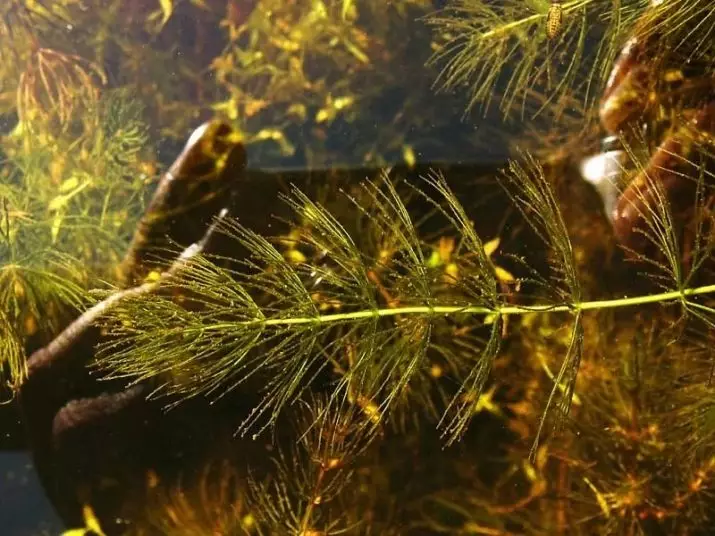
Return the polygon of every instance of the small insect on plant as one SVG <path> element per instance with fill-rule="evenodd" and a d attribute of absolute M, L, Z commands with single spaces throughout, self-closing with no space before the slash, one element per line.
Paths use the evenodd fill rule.
<path fill-rule="evenodd" d="M 562 27 L 563 11 L 562 3 L 558 0 L 552 0 L 546 18 L 546 34 L 549 39 L 554 39 L 559 33 Z"/>

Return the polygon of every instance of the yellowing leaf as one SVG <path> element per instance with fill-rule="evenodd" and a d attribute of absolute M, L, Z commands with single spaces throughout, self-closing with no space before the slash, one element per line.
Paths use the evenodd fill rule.
<path fill-rule="evenodd" d="M 500 242 L 500 239 L 501 238 L 497 237 L 484 244 L 484 250 L 485 254 L 489 257 L 496 251 L 499 246 Z"/>
<path fill-rule="evenodd" d="M 514 276 L 506 270 L 498 266 L 495 266 L 495 274 L 498 280 L 502 282 L 511 282 L 515 280 Z"/>
<path fill-rule="evenodd" d="M 367 55 L 359 48 L 357 46 L 346 40 L 344 41 L 344 45 L 348 51 L 359 61 L 364 64 L 370 64 L 369 59 Z"/>
<path fill-rule="evenodd" d="M 532 482 L 538 481 L 539 477 L 537 472 L 533 465 L 527 461 L 524 461 L 523 466 L 524 473 L 528 480 Z"/>
<path fill-rule="evenodd" d="M 76 175 L 74 175 L 62 182 L 59 189 L 61 193 L 65 193 L 77 187 L 79 183 L 79 181 Z"/>
<path fill-rule="evenodd" d="M 542 445 L 542 446 L 538 448 L 535 458 L 535 466 L 541 473 L 545 467 L 548 460 L 548 448 L 546 445 Z"/>
<path fill-rule="evenodd" d="M 409 145 L 404 145 L 402 148 L 403 159 L 409 168 L 413 168 L 416 163 L 416 157 L 413 148 Z"/>
<path fill-rule="evenodd" d="M 292 249 L 284 253 L 288 261 L 293 264 L 299 264 L 304 263 L 308 260 L 303 253 L 296 249 Z"/>
<path fill-rule="evenodd" d="M 443 262 L 438 250 L 433 250 L 428 260 L 427 261 L 427 266 L 433 268 L 441 265 Z"/>
<path fill-rule="evenodd" d="M 100 536 L 106 536 L 102 529 L 92 509 L 88 504 L 83 507 L 83 515 L 85 526 L 84 528 L 71 529 L 63 532 L 61 536 L 86 536 L 89 534 Z"/>
<path fill-rule="evenodd" d="M 315 119 L 317 123 L 322 123 L 332 118 L 333 114 L 331 110 L 326 108 L 321 108 L 317 113 Z"/>
<path fill-rule="evenodd" d="M 64 192 L 70 189 L 68 188 L 72 186 L 72 190 L 57 196 L 50 201 L 48 208 L 51 211 L 57 211 L 65 207 L 68 202 L 76 195 L 86 188 L 90 183 L 89 179 L 81 184 L 80 185 L 75 175 L 64 182 L 69 183 L 69 186 L 61 185 L 60 190 Z"/>
<path fill-rule="evenodd" d="M 341 15 L 343 20 L 354 19 L 356 16 L 356 8 L 353 0 L 343 0 L 342 5 Z"/>
<path fill-rule="evenodd" d="M 294 52 L 299 51 L 301 47 L 300 43 L 292 40 L 276 37 L 270 37 L 269 40 L 273 45 L 282 50 L 289 52 Z"/>
<path fill-rule="evenodd" d="M 350 96 L 346 96 L 342 97 L 335 98 L 333 105 L 336 110 L 341 110 L 350 106 L 354 103 L 354 97 Z"/>
<path fill-rule="evenodd" d="M 242 524 L 243 528 L 248 529 L 252 528 L 255 524 L 255 519 L 251 514 L 247 514 L 247 515 L 243 517 L 241 521 L 241 526 Z"/>
<path fill-rule="evenodd" d="M 62 222 L 64 218 L 64 212 L 59 210 L 58 210 L 54 216 L 52 225 L 51 230 L 51 239 L 53 244 L 56 243 L 57 238 L 61 227 Z"/>
<path fill-rule="evenodd" d="M 155 282 L 160 280 L 161 278 L 161 274 L 158 270 L 153 270 L 147 274 L 145 278 L 145 282 Z"/>
<path fill-rule="evenodd" d="M 449 263 L 445 268 L 445 275 L 449 278 L 448 281 L 456 281 L 459 276 L 459 269 L 456 263 Z"/>
<path fill-rule="evenodd" d="M 58 195 L 49 202 L 48 209 L 52 212 L 57 211 L 64 207 L 70 197 L 66 195 Z"/>
<path fill-rule="evenodd" d="M 309 24 L 316 23 L 321 20 L 326 20 L 328 17 L 328 10 L 325 4 L 322 0 L 313 0 L 311 12 L 306 16 L 305 22 Z"/>
<path fill-rule="evenodd" d="M 88 504 L 83 507 L 83 516 L 87 529 L 96 534 L 100 536 L 104 536 L 105 534 L 101 528 L 99 522 L 94 513 L 92 509 Z"/>
<path fill-rule="evenodd" d="M 160 26 L 163 27 L 172 15 L 173 9 L 173 0 L 159 0 L 162 12 L 162 20 Z"/>

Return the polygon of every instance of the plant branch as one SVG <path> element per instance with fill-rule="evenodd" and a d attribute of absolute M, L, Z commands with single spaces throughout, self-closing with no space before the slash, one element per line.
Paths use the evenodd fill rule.
<path fill-rule="evenodd" d="M 478 306 L 410 306 L 339 313 L 302 317 L 265 319 L 260 319 L 228 323 L 221 323 L 203 327 L 201 329 L 219 330 L 241 325 L 284 326 L 302 324 L 324 324 L 355 320 L 403 315 L 441 315 L 462 314 L 485 315 L 520 315 L 532 313 L 551 313 L 584 310 L 609 309 L 664 302 L 675 300 L 683 300 L 688 297 L 715 293 L 715 284 L 698 287 L 649 295 L 606 300 L 597 300 L 565 305 L 538 304 L 529 306 L 512 305 L 494 308 Z"/>

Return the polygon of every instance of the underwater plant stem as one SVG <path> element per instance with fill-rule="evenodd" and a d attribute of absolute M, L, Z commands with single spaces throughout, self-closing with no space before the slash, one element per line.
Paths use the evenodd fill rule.
<path fill-rule="evenodd" d="M 299 536 L 307 535 L 310 533 L 309 528 L 310 523 L 313 513 L 314 507 L 320 503 L 320 491 L 322 487 L 322 483 L 326 473 L 325 468 L 321 466 L 318 473 L 317 478 L 304 514 L 301 520 L 300 530 L 298 531 Z"/>
<path fill-rule="evenodd" d="M 305 317 L 260 319 L 241 322 L 239 324 L 250 325 L 279 326 L 316 323 L 322 324 L 336 322 L 402 315 L 439 315 L 462 314 L 485 315 L 520 315 L 541 312 L 545 313 L 570 312 L 585 310 L 609 309 L 677 300 L 684 301 L 686 297 L 715 293 L 715 284 L 710 285 L 649 295 L 606 300 L 587 301 L 565 305 L 556 305 L 540 304 L 528 306 L 513 305 L 493 308 L 481 306 L 410 306 L 358 311 Z M 220 329 L 224 327 L 231 327 L 224 324 L 211 325 L 211 329 Z"/>

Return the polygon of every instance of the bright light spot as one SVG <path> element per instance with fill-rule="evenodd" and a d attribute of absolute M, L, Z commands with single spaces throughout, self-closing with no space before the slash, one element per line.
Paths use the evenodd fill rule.
<path fill-rule="evenodd" d="M 588 158 L 583 161 L 580 166 L 580 170 L 584 179 L 593 185 L 601 196 L 606 214 L 610 218 L 613 213 L 619 193 L 617 184 L 617 180 L 622 170 L 621 160 L 624 153 L 622 150 L 604 152 Z"/>
<path fill-rule="evenodd" d="M 594 184 L 598 184 L 606 179 L 610 182 L 620 174 L 621 170 L 621 166 L 620 161 L 624 151 L 609 151 L 587 158 L 581 163 L 580 170 L 584 178 L 588 181 Z"/>

